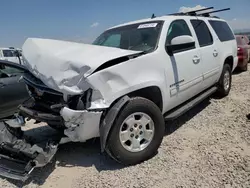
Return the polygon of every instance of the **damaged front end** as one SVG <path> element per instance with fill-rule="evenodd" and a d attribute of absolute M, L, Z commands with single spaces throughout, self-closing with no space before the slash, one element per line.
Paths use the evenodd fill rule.
<path fill-rule="evenodd" d="M 37 39 L 28 39 L 23 46 L 23 64 L 27 70 L 23 76 L 28 91 L 31 98 L 19 106 L 19 111 L 15 119 L 9 120 L 4 122 L 0 122 L 1 127 L 0 144 L 0 175 L 14 179 L 25 180 L 34 168 L 44 166 L 52 159 L 56 152 L 59 145 L 68 142 L 84 142 L 93 138 L 100 137 L 101 147 L 101 151 L 104 151 L 107 138 L 112 125 L 120 109 L 129 99 L 125 97 L 123 92 L 127 91 L 127 82 L 118 75 L 108 72 L 95 81 L 90 79 L 91 75 L 98 75 L 98 72 L 112 67 L 138 57 L 145 53 L 134 51 L 115 48 L 61 41 Z M 42 135 L 38 135 L 35 139 L 25 136 L 26 132 L 21 129 L 24 126 L 27 119 L 32 119 L 38 122 L 43 122 L 55 129 L 59 130 L 56 135 L 44 137 L 42 143 L 36 140 L 37 137 L 42 138 Z M 111 96 L 114 90 L 118 91 L 115 96 Z"/>
<path fill-rule="evenodd" d="M 28 73 L 23 77 L 26 83 L 30 94 L 31 95 L 31 99 L 22 104 L 19 108 L 19 113 L 21 116 L 28 117 L 35 120 L 47 123 L 51 127 L 56 129 L 63 130 L 65 135 L 69 138 L 70 141 L 77 142 L 84 142 L 89 139 L 99 136 L 99 127 L 101 116 L 103 112 L 102 110 L 87 110 L 91 107 L 92 89 L 89 89 L 80 95 L 68 96 L 66 100 L 63 94 L 48 88 L 39 80 L 32 75 L 33 74 Z"/>
<path fill-rule="evenodd" d="M 0 175 L 10 178 L 25 181 L 34 168 L 44 166 L 49 163 L 57 151 L 59 145 L 68 142 L 84 142 L 89 139 L 99 137 L 99 127 L 102 114 L 102 111 L 87 110 L 90 106 L 91 90 L 86 91 L 84 94 L 69 97 L 67 101 L 64 100 L 63 94 L 48 88 L 38 79 L 28 72 L 23 77 L 26 83 L 31 98 L 19 106 L 19 111 L 15 119 L 11 119 L 0 123 Z M 21 129 L 25 124 L 25 119 L 33 119 L 39 122 L 44 122 L 53 128 L 60 131 L 54 131 L 50 129 L 52 134 L 48 134 L 42 139 L 43 135 L 38 135 L 39 139 L 30 136 L 26 136 L 26 132 Z"/>

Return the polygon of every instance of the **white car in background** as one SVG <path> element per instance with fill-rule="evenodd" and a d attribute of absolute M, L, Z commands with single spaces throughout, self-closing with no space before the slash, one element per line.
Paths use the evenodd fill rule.
<path fill-rule="evenodd" d="M 0 48 L 0 60 L 4 60 L 20 64 L 20 61 L 22 58 L 20 55 L 20 60 L 19 60 L 18 56 L 17 56 L 15 51 L 18 50 L 20 53 L 20 50 L 19 49 L 11 48 Z"/>

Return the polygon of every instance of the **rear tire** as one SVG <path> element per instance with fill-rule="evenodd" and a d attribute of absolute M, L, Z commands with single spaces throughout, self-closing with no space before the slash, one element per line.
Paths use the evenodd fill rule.
<path fill-rule="evenodd" d="M 106 151 L 112 158 L 121 163 L 127 165 L 132 165 L 140 163 L 151 158 L 156 154 L 159 147 L 162 141 L 164 135 L 165 129 L 165 124 L 163 116 L 160 110 L 156 104 L 149 100 L 141 97 L 137 97 L 130 100 L 120 112 L 116 119 L 108 137 Z"/>
<path fill-rule="evenodd" d="M 242 71 L 247 71 L 248 69 L 248 63 L 246 63 L 246 64 L 242 69 Z"/>
<path fill-rule="evenodd" d="M 232 72 L 231 68 L 229 64 L 224 64 L 223 69 L 221 76 L 217 85 L 218 89 L 216 93 L 217 96 L 222 97 L 226 97 L 229 93 L 231 89 L 232 76 Z"/>

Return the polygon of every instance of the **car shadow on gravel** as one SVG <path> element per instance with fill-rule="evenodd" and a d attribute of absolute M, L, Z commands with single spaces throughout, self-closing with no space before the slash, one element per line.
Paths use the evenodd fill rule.
<path fill-rule="evenodd" d="M 125 166 L 120 164 L 113 160 L 105 153 L 100 152 L 100 139 L 95 139 L 82 143 L 68 143 L 60 146 L 58 151 L 51 163 L 48 164 L 44 167 L 35 169 L 31 174 L 30 178 L 26 182 L 22 182 L 10 179 L 6 180 L 18 187 L 28 186 L 30 183 L 38 185 L 43 185 L 44 183 L 57 167 L 73 168 L 74 167 L 89 167 L 94 166 L 99 172 L 109 170 L 116 170 L 124 168 Z"/>
<path fill-rule="evenodd" d="M 197 115 L 198 114 L 207 107 L 211 103 L 210 100 L 212 98 L 207 98 L 209 99 L 206 99 L 196 106 L 194 107 L 186 113 L 181 116 L 175 120 L 171 121 L 166 121 L 166 123 L 165 136 L 169 135 L 173 133 L 179 129 L 181 127 L 187 122 Z"/>
<path fill-rule="evenodd" d="M 68 143 L 60 146 L 58 151 L 53 161 L 42 168 L 38 168 L 33 171 L 30 177 L 27 181 L 23 183 L 19 181 L 8 179 L 7 180 L 18 187 L 28 186 L 30 183 L 38 185 L 43 185 L 44 183 L 57 167 L 71 168 L 76 167 L 89 167 L 94 166 L 99 172 L 109 170 L 117 170 L 127 167 L 118 163 L 112 159 L 105 153 L 100 152 L 100 139 L 94 139 L 83 143 Z M 170 122 L 166 122 L 166 130 L 165 134 L 166 136 L 171 134 L 177 130 L 188 121 L 191 119 L 208 106 L 210 102 L 208 98 L 201 103 L 193 108 L 183 115 L 176 120 Z M 41 135 L 41 130 L 38 129 L 45 129 L 43 128 L 35 128 L 39 130 L 32 130 L 33 132 L 37 132 Z"/>
<path fill-rule="evenodd" d="M 232 75 L 238 75 L 244 72 L 245 71 L 243 71 L 238 68 L 237 68 L 233 71 Z"/>

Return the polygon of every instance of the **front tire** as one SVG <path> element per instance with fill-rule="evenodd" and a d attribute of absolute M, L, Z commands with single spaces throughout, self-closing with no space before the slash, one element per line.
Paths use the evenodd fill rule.
<path fill-rule="evenodd" d="M 132 165 L 137 164 L 149 159 L 155 155 L 162 141 L 164 134 L 165 130 L 165 126 L 164 119 L 160 110 L 155 103 L 142 97 L 137 97 L 130 100 L 120 112 L 115 121 L 108 138 L 106 150 L 109 155 L 117 161 L 123 164 L 128 165 Z"/>
<path fill-rule="evenodd" d="M 231 68 L 229 64 L 225 64 L 223 67 L 223 70 L 221 76 L 217 85 L 218 89 L 216 94 L 220 97 L 226 97 L 229 93 L 231 89 L 232 76 L 232 72 Z"/>

